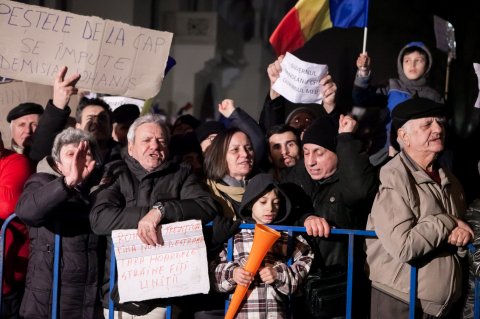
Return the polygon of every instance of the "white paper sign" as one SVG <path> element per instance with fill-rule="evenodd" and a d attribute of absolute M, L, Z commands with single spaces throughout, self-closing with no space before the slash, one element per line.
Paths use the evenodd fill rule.
<path fill-rule="evenodd" d="M 475 108 L 480 108 L 480 64 L 478 63 L 473 63 L 473 65 L 475 72 L 477 76 L 479 91 L 479 93 L 476 101 L 474 105 Z"/>
<path fill-rule="evenodd" d="M 282 70 L 279 77 L 275 82 L 272 88 L 281 95 L 291 102 L 296 103 L 313 103 L 322 104 L 323 94 L 321 90 L 320 81 L 328 72 L 328 66 L 326 65 L 304 62 L 293 55 L 287 52 L 281 64 Z"/>
<path fill-rule="evenodd" d="M 208 293 L 210 287 L 209 283 L 208 266 L 205 242 L 203 237 L 201 221 L 197 220 L 191 220 L 182 222 L 171 223 L 160 226 L 161 236 L 164 244 L 156 246 L 146 245 L 142 243 L 137 235 L 137 229 L 111 231 L 117 261 L 118 279 L 118 286 L 120 298 L 120 302 L 137 301 L 160 298 L 164 298 L 201 293 Z"/>
<path fill-rule="evenodd" d="M 101 98 L 110 106 L 111 111 L 113 111 L 120 106 L 126 104 L 133 104 L 138 106 L 141 113 L 141 111 L 145 102 L 144 100 L 131 98 L 120 96 L 105 96 Z"/>

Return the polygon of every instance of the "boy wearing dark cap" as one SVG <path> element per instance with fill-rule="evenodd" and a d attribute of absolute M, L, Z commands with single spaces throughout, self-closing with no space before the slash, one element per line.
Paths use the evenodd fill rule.
<path fill-rule="evenodd" d="M 7 115 L 7 121 L 10 125 L 12 142 L 11 147 L 16 153 L 23 154 L 25 153 L 25 148 L 30 146 L 32 142 L 32 136 L 36 129 L 41 115 L 44 111 L 41 105 L 34 103 L 26 102 L 28 103 L 22 103 L 12 109 Z"/>
<path fill-rule="evenodd" d="M 212 142 L 216 135 L 226 129 L 224 124 L 220 122 L 216 121 L 207 121 L 202 124 L 196 128 L 195 132 L 198 141 L 201 147 L 202 153 L 204 153 L 207 148 Z"/>
<path fill-rule="evenodd" d="M 112 120 L 113 124 L 112 129 L 112 138 L 123 146 L 127 145 L 127 136 L 128 130 L 130 126 L 140 115 L 140 110 L 138 106 L 134 104 L 124 104 L 116 108 L 112 113 Z"/>

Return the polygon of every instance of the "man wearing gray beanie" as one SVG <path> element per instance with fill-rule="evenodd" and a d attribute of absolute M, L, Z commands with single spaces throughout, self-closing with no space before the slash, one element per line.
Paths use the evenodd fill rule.
<path fill-rule="evenodd" d="M 335 281 L 338 289 L 334 297 L 331 292 L 319 288 L 306 289 L 302 307 L 297 307 L 309 313 L 296 314 L 296 317 L 337 317 L 345 315 L 347 256 L 348 244 L 339 236 L 330 235 L 331 227 L 346 229 L 365 229 L 366 221 L 374 196 L 378 188 L 377 176 L 374 169 L 369 162 L 368 155 L 362 151 L 362 142 L 355 139 L 353 133 L 358 123 L 350 116 L 341 114 L 339 120 L 329 116 L 321 117 L 315 120 L 306 131 L 302 140 L 304 159 L 299 161 L 287 176 L 285 181 L 299 185 L 311 200 L 313 211 L 304 211 L 302 216 L 297 216 L 298 224 L 305 227 L 309 235 L 314 236 L 315 260 L 312 266 L 311 275 L 307 280 L 306 287 L 313 278 L 322 278 L 326 272 L 335 273 L 337 277 Z M 362 274 L 362 268 L 355 276 L 356 284 L 361 286 Z M 367 304 L 364 296 L 358 295 L 355 299 L 361 304 Z M 355 314 L 364 311 L 354 306 Z M 358 260 L 357 266 L 362 264 L 362 260 Z M 312 283 L 311 287 L 321 287 Z M 328 237 L 327 241 L 320 237 Z"/>

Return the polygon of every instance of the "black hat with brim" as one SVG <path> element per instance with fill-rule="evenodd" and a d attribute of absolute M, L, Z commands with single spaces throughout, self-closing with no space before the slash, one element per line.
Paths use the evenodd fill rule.
<path fill-rule="evenodd" d="M 35 114 L 42 115 L 44 110 L 42 106 L 36 103 L 33 103 L 29 102 L 27 103 L 22 103 L 10 110 L 10 111 L 7 115 L 7 122 L 10 123 L 11 121 L 19 118 L 26 115 Z"/>
<path fill-rule="evenodd" d="M 398 104 L 393 110 L 391 114 L 393 127 L 396 131 L 403 126 L 407 121 L 414 119 L 424 118 L 431 117 L 438 117 L 445 116 L 446 112 L 444 104 L 439 103 L 429 99 L 423 98 L 412 98 Z"/>

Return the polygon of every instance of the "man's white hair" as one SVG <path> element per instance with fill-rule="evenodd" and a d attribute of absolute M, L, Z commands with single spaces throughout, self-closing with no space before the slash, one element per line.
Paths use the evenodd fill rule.
<path fill-rule="evenodd" d="M 410 120 L 408 120 L 408 121 L 404 123 L 400 129 L 402 129 L 405 133 L 410 134 L 412 130 L 412 126 L 411 125 L 412 121 Z M 399 145 L 400 149 L 404 149 L 405 145 L 403 142 L 403 141 L 397 133 L 397 141 Z M 398 133 L 398 130 L 397 131 Z"/>

